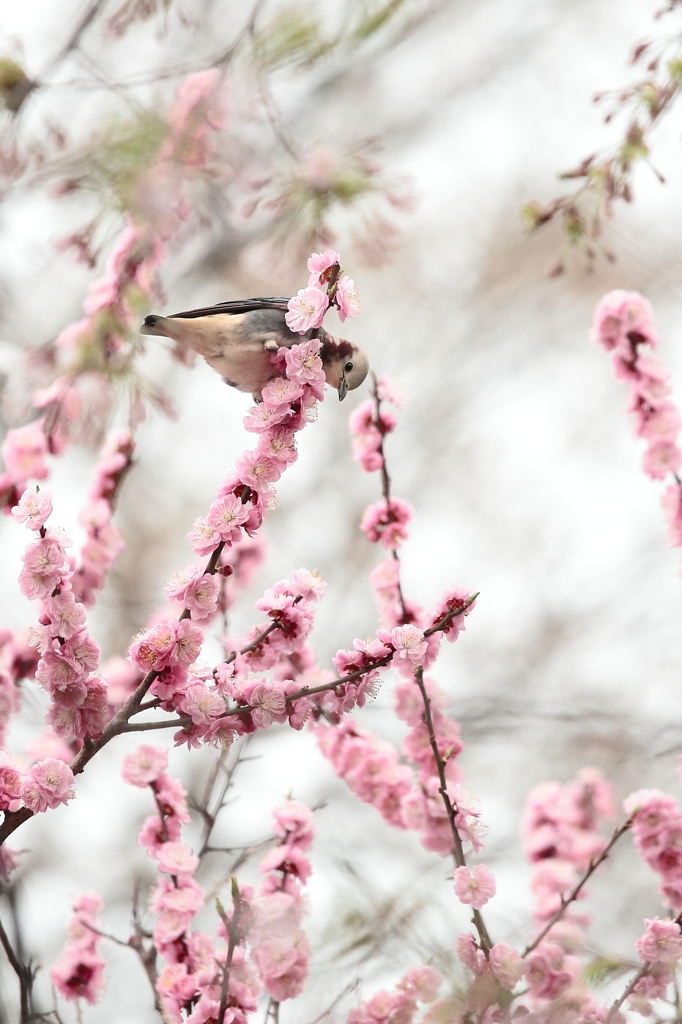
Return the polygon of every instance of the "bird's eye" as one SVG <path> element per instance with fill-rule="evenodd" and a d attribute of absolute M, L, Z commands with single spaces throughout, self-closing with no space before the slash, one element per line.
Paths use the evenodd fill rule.
<path fill-rule="evenodd" d="M 345 364 L 344 368 L 344 372 L 348 372 L 352 371 L 353 367 L 353 362 L 349 361 Z"/>

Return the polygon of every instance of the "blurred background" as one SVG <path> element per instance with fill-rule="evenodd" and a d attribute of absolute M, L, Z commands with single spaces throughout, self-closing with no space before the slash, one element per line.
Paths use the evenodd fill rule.
<path fill-rule="evenodd" d="M 499 880 L 486 920 L 496 940 L 522 944 L 532 932 L 528 878 L 521 845 L 521 813 L 528 788 L 545 779 L 569 780 L 584 764 L 601 768 L 621 799 L 635 788 L 659 786 L 679 796 L 682 581 L 678 554 L 666 547 L 658 488 L 640 472 L 641 451 L 625 417 L 626 392 L 588 335 L 593 306 L 612 287 L 640 290 L 654 305 L 663 350 L 682 402 L 680 134 L 676 111 L 656 131 L 652 159 L 665 184 L 645 165 L 636 173 L 634 203 L 617 209 L 603 236 L 616 261 L 570 254 L 561 276 L 549 276 L 564 251 L 563 235 L 555 223 L 530 239 L 522 230 L 518 206 L 533 197 L 545 203 L 565 187 L 556 174 L 619 138 L 620 123 L 606 125 L 592 95 L 629 84 L 628 57 L 637 41 L 679 30 L 679 14 L 653 20 L 661 0 L 434 0 L 247 3 L 241 0 L 110 0 L 87 4 L 68 0 L 0 3 L 0 51 L 38 85 L 0 116 L 0 353 L 3 429 L 31 418 L 28 397 L 37 367 L 44 373 L 56 335 L 82 315 L 82 303 L 122 230 L 126 189 L 179 85 L 190 72 L 220 66 L 226 119 L 211 161 L 190 184 L 190 214 L 173 236 L 161 274 L 167 312 L 250 295 L 291 294 L 306 283 L 305 258 L 320 245 L 334 244 L 359 289 L 364 312 L 343 331 L 368 351 L 376 372 L 393 377 L 410 396 L 386 449 L 395 493 L 414 504 L 417 519 L 403 553 L 405 593 L 428 606 L 454 584 L 482 592 L 465 634 L 440 658 L 438 678 L 462 727 L 464 782 L 482 799 L 489 830 L 486 859 Z M 442 860 L 421 850 L 416 834 L 397 833 L 347 791 L 308 734 L 277 727 L 251 741 L 220 827 L 222 839 L 234 847 L 269 835 L 271 810 L 288 794 L 317 807 L 308 929 L 314 952 L 310 985 L 295 1006 L 282 1006 L 281 1021 L 342 1020 L 360 997 L 431 957 L 456 982 L 455 935 L 468 925 Z M 152 407 L 139 427 L 136 463 L 122 489 L 115 519 L 127 541 L 90 622 L 105 657 L 120 655 L 159 603 L 170 570 L 193 560 L 185 535 L 249 440 L 240 422 L 251 400 L 227 388 L 201 360 L 192 369 L 173 360 L 162 342 L 151 341 L 137 365 L 173 401 L 175 419 Z M 380 556 L 356 528 L 364 506 L 378 497 L 378 484 L 351 461 L 346 421 L 367 388 L 339 405 L 331 392 L 299 444 L 300 458 L 278 485 L 279 505 L 264 525 L 270 556 L 232 614 L 235 631 L 255 621 L 253 603 L 266 586 L 301 566 L 318 570 L 328 584 L 313 637 L 320 663 L 378 626 L 367 574 Z M 46 967 L 62 948 L 71 894 L 95 889 L 106 898 L 105 930 L 127 939 L 135 878 L 148 885 L 154 873 L 133 835 L 149 809 L 147 795 L 120 782 L 120 760 L 137 742 L 129 736 L 108 746 L 78 782 L 78 801 L 24 826 L 12 845 L 26 850 L 12 894 L 25 950 Z M 626 842 L 590 887 L 594 950 L 630 957 L 643 918 L 660 912 L 655 882 Z M 155 1019 L 148 983 L 132 951 L 110 945 L 107 996 L 84 1020 L 141 1022 Z M 55 519 L 78 538 L 77 516 L 98 454 L 81 443 L 54 463 Z M 15 583 L 25 538 L 21 526 L 1 517 L 1 623 L 17 631 L 31 625 L 33 611 Z M 170 769 L 198 793 L 216 755 L 206 750 L 171 752 Z M 387 685 L 357 718 L 380 736 L 400 742 Z M 35 684 L 25 686 L 23 726 L 9 737 L 14 752 L 43 725 L 41 696 Z M 14 978 L 0 964 L 0 1017 L 15 1020 Z M 53 1006 L 47 970 L 36 982 L 41 1009 Z M 109 421 L 126 424 L 126 402 L 117 403 Z"/>

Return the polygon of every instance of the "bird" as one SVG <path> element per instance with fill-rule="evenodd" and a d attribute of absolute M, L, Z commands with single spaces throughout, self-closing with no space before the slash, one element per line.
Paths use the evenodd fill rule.
<path fill-rule="evenodd" d="M 259 297 L 245 300 L 230 301 L 166 316 L 151 314 L 146 316 L 139 332 L 145 335 L 164 336 L 199 353 L 210 366 L 220 374 L 227 384 L 243 392 L 250 392 L 256 402 L 261 401 L 261 391 L 268 381 L 280 375 L 269 357 L 280 348 L 289 348 L 311 337 L 318 337 L 321 343 L 320 353 L 327 383 L 337 391 L 340 400 L 363 383 L 369 371 L 369 360 L 365 352 L 353 343 L 330 334 L 322 328 L 308 331 L 303 335 L 290 331 L 285 319 L 289 300 L 285 297 Z"/>

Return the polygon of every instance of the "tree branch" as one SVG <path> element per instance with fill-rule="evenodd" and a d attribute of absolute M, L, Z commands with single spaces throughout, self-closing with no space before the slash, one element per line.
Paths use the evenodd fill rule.
<path fill-rule="evenodd" d="M 527 945 L 522 955 L 525 958 L 537 947 L 551 929 L 563 916 L 569 905 L 576 900 L 583 887 L 599 866 L 607 859 L 616 843 L 633 825 L 635 814 L 633 813 L 627 820 L 615 829 L 608 843 L 600 855 L 596 858 L 592 858 L 585 873 L 576 884 L 567 897 L 562 896 L 560 906 L 531 943 Z"/>
<path fill-rule="evenodd" d="M 414 677 L 421 694 L 424 707 L 424 721 L 427 728 L 430 744 L 437 767 L 439 780 L 439 792 L 445 807 L 454 843 L 453 856 L 457 867 L 466 866 L 466 862 L 462 842 L 456 823 L 456 816 L 459 810 L 453 803 L 447 791 L 447 781 L 445 773 L 445 764 L 439 750 L 432 719 L 430 701 L 423 680 L 423 668 L 419 666 L 415 669 Z M 478 932 L 482 949 L 487 959 L 492 944 L 483 919 L 479 910 L 473 909 L 473 922 Z"/>
<path fill-rule="evenodd" d="M 18 980 L 20 988 L 20 1018 L 21 1024 L 28 1024 L 32 1016 L 32 992 L 34 973 L 30 966 L 22 963 L 13 949 L 8 936 L 0 920 L 0 942 L 6 954 L 8 960 Z"/>

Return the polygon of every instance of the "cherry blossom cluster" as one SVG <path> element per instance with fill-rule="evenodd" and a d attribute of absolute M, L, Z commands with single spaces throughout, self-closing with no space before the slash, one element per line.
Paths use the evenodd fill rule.
<path fill-rule="evenodd" d="M 188 719 L 176 736 L 176 742 L 194 746 L 207 742 L 225 748 L 236 736 L 288 721 L 296 729 L 302 728 L 313 707 L 311 700 L 304 697 L 290 700 L 290 696 L 301 689 L 301 661 L 296 679 L 283 673 L 296 674 L 295 659 L 306 659 L 312 663 L 305 642 L 312 627 L 315 603 L 324 589 L 323 580 L 305 570 L 294 571 L 292 582 L 284 580 L 274 584 L 257 603 L 257 608 L 268 616 L 267 624 L 252 628 L 240 647 L 232 650 L 226 660 L 213 669 L 204 670 L 195 666 L 203 641 L 203 631 L 189 616 L 178 621 L 161 621 L 143 632 L 130 648 L 131 661 L 142 670 L 154 674 L 149 689 L 164 711 L 177 711 Z M 203 599 L 206 575 L 195 583 L 186 572 L 182 600 L 190 615 L 203 617 L 215 611 L 215 590 L 212 594 L 213 605 L 209 611 Z M 170 582 L 171 593 L 179 586 L 177 574 Z M 263 675 L 266 669 L 273 669 L 271 678 Z"/>
<path fill-rule="evenodd" d="M 464 932 L 458 936 L 456 947 L 458 959 L 474 976 L 474 984 L 470 986 L 462 1002 L 462 1014 L 477 1010 L 478 992 L 486 991 L 486 1011 L 492 1020 L 503 1020 L 499 1010 L 509 1004 L 509 995 L 526 972 L 527 967 L 518 951 L 503 943 L 494 944 L 486 957 L 472 932 Z M 519 1017 L 528 1017 L 528 1006 L 517 1007 Z M 438 1010 L 442 1004 L 436 1004 L 433 1010 Z M 448 1005 L 444 1000 L 443 1009 Z"/>
<path fill-rule="evenodd" d="M 644 472 L 654 480 L 672 479 L 661 498 L 670 546 L 682 547 L 682 488 L 678 474 L 682 466 L 682 451 L 677 442 L 681 421 L 678 410 L 671 400 L 670 373 L 653 353 L 659 341 L 654 325 L 652 309 L 647 300 L 637 293 L 618 290 L 606 294 L 596 307 L 591 337 L 612 354 L 615 376 L 627 382 L 630 398 L 629 411 L 633 417 L 636 434 L 647 443 L 643 463 Z"/>
<path fill-rule="evenodd" d="M 324 253 L 314 253 L 307 262 L 307 267 L 310 273 L 308 286 L 298 291 L 296 296 L 290 299 L 285 319 L 290 330 L 295 333 L 306 334 L 309 330 L 321 327 L 326 312 L 332 306 L 336 308 L 341 322 L 357 316 L 362 309 L 354 281 L 345 274 L 341 274 L 340 254 L 329 248 Z"/>
<path fill-rule="evenodd" d="M 543 925 L 552 918 L 569 892 L 587 869 L 591 861 L 600 855 L 608 842 L 599 830 L 614 814 L 613 790 L 597 769 L 586 768 L 580 771 L 576 779 L 564 785 L 557 782 L 546 782 L 534 787 L 528 795 L 524 818 L 524 843 L 527 856 L 532 866 L 531 888 L 534 900 L 533 913 L 537 925 Z M 565 912 L 561 921 L 550 930 L 553 939 L 570 943 L 590 921 L 584 914 L 576 914 L 572 905 Z M 586 894 L 584 888 L 578 896 L 582 900 Z"/>
<path fill-rule="evenodd" d="M 97 644 L 88 632 L 85 606 L 77 600 L 73 589 L 74 567 L 65 550 L 72 543 L 63 531 L 44 526 L 52 511 L 51 494 L 46 491 L 33 491 L 28 488 L 12 511 L 12 515 L 37 535 L 37 539 L 27 547 L 22 557 L 23 567 L 19 577 L 19 584 L 23 594 L 30 599 L 40 601 L 41 611 L 38 623 L 31 629 L 30 641 L 39 654 L 34 676 L 50 696 L 51 702 L 46 719 L 58 736 L 81 741 L 86 735 L 93 737 L 101 735 L 108 717 L 106 684 L 97 673 L 100 652 Z"/>
<path fill-rule="evenodd" d="M 69 1001 L 73 1001 L 83 998 L 92 1006 L 96 1003 L 103 989 L 103 974 L 105 963 L 98 951 L 98 946 L 101 941 L 99 916 L 103 909 L 103 900 L 96 894 L 81 894 L 72 903 L 74 914 L 68 925 L 68 941 L 64 950 L 50 970 L 51 978 L 57 992 Z"/>
<path fill-rule="evenodd" d="M 119 431 L 110 436 L 102 449 L 100 459 L 95 469 L 94 479 L 88 496 L 89 503 L 79 517 L 79 521 L 86 531 L 87 538 L 81 549 L 78 566 L 72 577 L 72 588 L 76 598 L 86 606 L 94 604 L 96 592 L 103 586 L 106 573 L 111 567 L 125 545 L 120 530 L 111 522 L 116 495 L 122 479 L 132 463 L 134 447 L 131 431 Z"/>
<path fill-rule="evenodd" d="M 8 430 L 0 448 L 5 468 L 4 473 L 0 474 L 0 504 L 7 513 L 12 506 L 16 505 L 29 480 L 45 480 L 50 473 L 46 460 L 49 451 L 48 442 L 43 428 L 44 420 L 39 418 L 24 426 Z"/>
<path fill-rule="evenodd" d="M 440 974 L 431 966 L 422 966 L 409 970 L 392 991 L 382 990 L 378 992 L 370 999 L 352 1010 L 347 1019 L 347 1024 L 399 1024 L 412 1024 L 420 1004 L 429 1004 L 435 1001 L 442 982 Z"/>
<path fill-rule="evenodd" d="M 403 761 L 393 745 L 374 736 L 349 719 L 335 726 L 318 725 L 315 730 L 319 746 L 338 774 L 361 800 L 375 807 L 392 827 L 416 830 L 425 848 L 445 856 L 453 853 L 453 836 L 440 792 L 438 768 L 429 740 L 421 693 L 412 678 L 396 686 L 394 705 L 396 714 L 411 727 L 402 742 Z M 464 749 L 457 724 L 442 713 L 448 699 L 434 682 L 427 677 L 424 682 L 431 705 L 431 718 L 439 753 L 445 764 L 448 794 L 456 811 L 455 821 L 462 840 L 470 842 L 474 851 L 480 850 L 486 830 L 478 801 L 461 783 L 461 771 L 455 757 Z M 479 865 L 467 884 L 458 875 L 458 886 L 468 904 L 477 901 L 466 896 L 476 888 L 476 880 L 483 866 Z"/>
<path fill-rule="evenodd" d="M 311 951 L 307 938 L 301 927 L 301 919 L 306 913 L 302 891 L 311 873 L 311 865 L 306 854 L 313 841 L 312 813 L 307 807 L 291 799 L 272 813 L 275 819 L 274 834 L 281 840 L 261 861 L 260 870 L 265 876 L 260 888 L 260 894 L 252 903 L 253 923 L 248 932 L 252 958 L 257 967 L 264 988 L 276 1003 L 295 998 L 301 993 L 308 975 L 308 967 Z"/>
<path fill-rule="evenodd" d="M 624 803 L 626 812 L 634 815 L 632 833 L 638 853 L 660 878 L 659 891 L 666 905 L 675 913 L 682 911 L 682 816 L 677 800 L 659 790 L 638 790 L 629 796 Z"/>
<path fill-rule="evenodd" d="M 141 788 L 151 787 L 157 813 L 146 819 L 137 839 L 156 862 L 161 875 L 150 896 L 150 908 L 157 916 L 152 938 L 154 948 L 166 963 L 156 980 L 156 990 L 162 1005 L 165 1019 L 171 1024 L 202 1024 L 211 1019 L 217 1020 L 228 950 L 217 944 L 212 937 L 198 930 L 190 931 L 192 921 L 205 902 L 205 890 L 193 879 L 200 860 L 181 840 L 181 826 L 190 819 L 184 787 L 166 772 L 167 754 L 162 748 L 144 745 L 125 757 L 122 772 L 124 781 Z M 234 1012 L 232 1021 L 244 1023 L 247 1014 L 256 1010 L 260 989 L 255 968 L 246 961 L 245 950 L 242 944 L 234 950 L 230 965 L 228 996 Z"/>
<path fill-rule="evenodd" d="M 352 456 L 365 472 L 372 473 L 384 468 L 383 440 L 389 434 L 394 431 L 397 425 L 397 419 L 394 413 L 381 404 L 388 403 L 398 408 L 404 403 L 405 397 L 398 385 L 386 376 L 375 382 L 374 390 L 375 395 L 359 404 L 349 418 L 349 429 L 352 439 Z"/>

